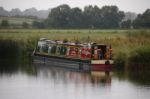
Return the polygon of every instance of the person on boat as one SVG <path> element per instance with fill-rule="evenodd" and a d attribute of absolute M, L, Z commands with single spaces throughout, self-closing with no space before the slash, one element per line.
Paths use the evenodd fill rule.
<path fill-rule="evenodd" d="M 103 59 L 103 53 L 101 49 L 99 49 L 99 59 Z"/>
<path fill-rule="evenodd" d="M 94 59 L 98 59 L 98 49 L 96 45 L 94 48 Z"/>
<path fill-rule="evenodd" d="M 111 44 L 109 50 L 110 55 L 110 59 L 112 59 L 112 51 Z"/>
<path fill-rule="evenodd" d="M 110 57 L 110 51 L 109 46 L 106 47 L 106 51 L 105 55 L 106 59 L 109 59 Z"/>

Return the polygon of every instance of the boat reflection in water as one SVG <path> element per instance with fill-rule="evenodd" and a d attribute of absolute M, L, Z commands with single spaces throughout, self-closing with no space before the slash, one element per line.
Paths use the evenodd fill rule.
<path fill-rule="evenodd" d="M 91 80 L 93 84 L 103 83 L 104 84 L 110 85 L 111 84 L 111 80 L 112 72 L 100 71 L 92 71 L 91 73 L 92 79 Z"/>
<path fill-rule="evenodd" d="M 34 64 L 35 67 L 37 71 L 37 76 L 40 77 L 44 78 L 48 79 L 46 78 L 50 78 L 56 83 L 71 84 L 80 85 L 78 84 L 84 85 L 88 84 L 93 85 L 99 85 L 99 84 L 103 86 L 107 85 L 111 85 L 111 78 L 112 72 L 98 71 L 84 72 L 86 71 L 76 71 L 72 69 L 63 68 L 50 66 L 46 66 L 37 64 Z"/>

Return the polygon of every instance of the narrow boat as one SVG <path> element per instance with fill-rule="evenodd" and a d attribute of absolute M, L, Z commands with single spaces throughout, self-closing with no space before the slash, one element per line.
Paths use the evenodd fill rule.
<path fill-rule="evenodd" d="M 113 66 L 114 62 L 112 58 L 112 49 L 110 45 L 101 44 L 93 43 L 81 43 L 75 42 L 77 43 L 72 42 L 53 40 L 49 40 L 45 38 L 40 38 L 37 43 L 35 50 L 33 52 L 33 62 L 36 63 L 42 63 L 49 66 L 56 66 L 63 67 L 80 70 L 87 71 L 112 71 Z"/>

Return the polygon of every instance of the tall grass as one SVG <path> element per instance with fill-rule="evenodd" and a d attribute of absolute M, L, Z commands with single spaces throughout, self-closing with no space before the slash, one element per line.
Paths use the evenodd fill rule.
<path fill-rule="evenodd" d="M 17 43 L 17 42 L 9 40 L 0 40 L 0 70 L 1 72 L 5 71 L 16 70 L 17 66 L 16 64 L 18 59 L 19 51 L 19 47 Z M 12 65 L 9 65 L 10 64 Z"/>
<path fill-rule="evenodd" d="M 19 53 L 19 46 L 17 42 L 10 40 L 0 40 L 0 58 L 1 60 L 7 58 L 7 59 L 10 58 L 16 58 Z"/>
<path fill-rule="evenodd" d="M 118 52 L 115 58 L 115 65 L 117 70 L 122 70 L 120 71 L 125 70 L 125 68 L 127 64 L 127 57 L 126 53 L 122 52 Z"/>
<path fill-rule="evenodd" d="M 9 39 L 1 39 L 0 42 L 0 62 L 8 62 L 10 63 L 16 61 L 19 63 L 26 63 L 30 61 L 31 61 L 31 54 L 34 49 L 36 42 L 34 40 L 18 41 L 13 40 Z"/>
<path fill-rule="evenodd" d="M 132 50 L 129 58 L 130 62 L 129 60 L 130 67 L 128 68 L 135 69 L 141 69 L 139 70 L 145 69 L 143 70 L 147 69 L 150 70 L 150 46 L 146 47 L 141 47 L 137 49 L 134 49 L 133 52 Z"/>
<path fill-rule="evenodd" d="M 72 29 L 60 30 L 54 30 L 28 29 L 1 29 L 0 32 L 0 40 L 9 40 L 17 42 L 17 43 L 22 51 L 22 60 L 24 56 L 30 56 L 36 44 L 37 40 L 41 37 L 43 37 L 54 40 L 64 40 L 66 39 L 70 41 L 87 42 L 94 42 L 104 44 L 112 45 L 114 58 L 118 67 L 119 65 L 121 69 L 123 64 L 125 69 L 128 64 L 129 67 L 131 61 L 135 60 L 133 61 L 141 62 L 143 63 L 144 61 L 148 59 L 147 58 L 145 54 L 150 54 L 147 52 L 145 53 L 146 48 L 145 50 L 144 48 L 142 52 L 146 59 L 142 60 L 142 61 L 132 57 L 138 57 L 132 52 L 136 52 L 136 49 L 150 46 L 150 30 L 106 30 L 98 30 L 82 29 L 70 30 Z"/>

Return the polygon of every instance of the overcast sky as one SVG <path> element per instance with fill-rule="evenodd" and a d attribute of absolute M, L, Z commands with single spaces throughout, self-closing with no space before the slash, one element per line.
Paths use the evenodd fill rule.
<path fill-rule="evenodd" d="M 0 0 L 0 6 L 4 7 L 7 10 L 11 10 L 13 8 L 20 8 L 21 10 L 25 10 L 25 9 L 34 7 L 39 10 L 46 10 L 46 9 L 55 7 L 61 4 L 67 4 L 71 6 L 72 7 L 78 7 L 82 8 L 86 5 L 96 5 L 100 7 L 100 8 L 105 5 L 116 5 L 120 8 L 119 9 L 127 12 L 128 11 L 139 13 L 143 13 L 147 8 L 150 8 L 150 0 Z"/>

